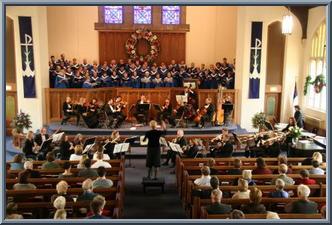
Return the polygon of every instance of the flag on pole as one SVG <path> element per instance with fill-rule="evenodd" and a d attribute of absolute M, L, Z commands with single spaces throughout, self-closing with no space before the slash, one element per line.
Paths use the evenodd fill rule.
<path fill-rule="evenodd" d="M 298 105 L 298 93 L 297 88 L 297 84 L 295 81 L 295 85 L 293 95 L 293 106 Z"/>

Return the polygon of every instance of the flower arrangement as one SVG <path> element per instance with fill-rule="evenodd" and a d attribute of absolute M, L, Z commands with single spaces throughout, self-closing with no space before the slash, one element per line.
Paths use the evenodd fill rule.
<path fill-rule="evenodd" d="M 156 59 L 159 53 L 160 49 L 160 43 L 157 36 L 154 34 L 149 30 L 144 28 L 140 28 L 135 31 L 126 42 L 125 46 L 127 54 L 128 54 L 130 58 L 136 60 L 136 59 L 140 59 L 141 61 L 142 57 L 145 61 L 151 62 L 155 59 Z M 137 52 L 136 45 L 139 39 L 144 39 L 149 42 L 150 47 L 149 54 L 148 54 L 144 56 L 139 56 Z"/>
<path fill-rule="evenodd" d="M 311 76 L 307 76 L 306 79 L 304 87 L 304 95 L 306 95 L 307 94 L 309 85 L 313 85 L 314 87 L 314 89 L 317 94 L 321 92 L 324 86 L 326 86 L 326 82 L 325 78 L 323 74 L 319 74 L 321 75 L 317 75 L 313 81 L 311 78 Z"/>
<path fill-rule="evenodd" d="M 259 113 L 257 113 L 253 116 L 252 121 L 252 126 L 257 129 L 261 130 L 262 129 L 267 129 L 265 124 L 266 122 L 266 117 L 265 113 L 261 112 Z"/>
<path fill-rule="evenodd" d="M 31 128 L 32 126 L 31 127 L 32 121 L 31 123 L 30 115 L 21 111 L 20 111 L 13 120 L 12 122 L 12 126 L 15 130 L 16 128 L 16 132 L 21 133 L 22 133 L 24 128 L 27 129 Z"/>
<path fill-rule="evenodd" d="M 301 135 L 301 128 L 300 128 L 296 126 L 294 126 L 296 127 L 292 126 L 288 128 L 289 132 L 289 136 L 296 139 L 300 137 Z"/>

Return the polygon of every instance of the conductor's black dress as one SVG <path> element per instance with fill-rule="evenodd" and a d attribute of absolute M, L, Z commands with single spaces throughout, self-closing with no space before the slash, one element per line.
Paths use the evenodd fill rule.
<path fill-rule="evenodd" d="M 148 168 L 155 167 L 160 167 L 160 159 L 161 155 L 160 150 L 160 144 L 159 140 L 161 136 L 166 134 L 166 130 L 161 131 L 159 130 L 151 130 L 146 132 L 145 136 L 143 141 L 145 141 L 147 137 L 148 139 L 147 155 L 146 162 L 146 167 L 150 167 Z"/>

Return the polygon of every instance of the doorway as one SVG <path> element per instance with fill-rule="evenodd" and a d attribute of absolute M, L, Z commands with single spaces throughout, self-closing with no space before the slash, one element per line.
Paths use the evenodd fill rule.
<path fill-rule="evenodd" d="M 274 123 L 276 122 L 280 122 L 281 96 L 282 98 L 282 83 L 283 77 L 284 59 L 285 37 L 282 33 L 282 25 L 280 21 L 272 22 L 268 27 L 268 32 L 267 55 L 267 62 L 265 98 L 265 105 L 264 110 L 269 120 Z"/>

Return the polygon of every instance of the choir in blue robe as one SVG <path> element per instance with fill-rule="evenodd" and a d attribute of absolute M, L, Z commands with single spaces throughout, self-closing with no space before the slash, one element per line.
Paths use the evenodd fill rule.
<path fill-rule="evenodd" d="M 135 75 L 131 76 L 131 87 L 134 88 L 140 88 L 141 84 L 141 79 L 138 75 L 137 77 L 137 74 L 133 74 Z"/>
<path fill-rule="evenodd" d="M 75 88 L 82 88 L 85 78 L 78 73 L 73 79 L 72 83 L 72 87 Z"/>
<path fill-rule="evenodd" d="M 162 78 L 158 77 L 160 78 L 155 77 L 157 78 L 152 79 L 152 85 L 153 83 L 152 87 L 157 88 L 164 87 L 164 84 Z"/>
<path fill-rule="evenodd" d="M 151 78 L 150 76 L 146 76 L 142 78 L 141 79 L 141 88 L 151 88 Z"/>
<path fill-rule="evenodd" d="M 166 77 L 168 72 L 169 72 L 167 68 L 159 68 L 159 71 L 158 71 L 161 77 L 161 78 L 165 78 Z"/>
<path fill-rule="evenodd" d="M 131 87 L 131 79 L 128 77 L 123 77 L 121 80 L 121 86 L 124 87 Z"/>
<path fill-rule="evenodd" d="M 108 74 L 106 73 L 104 73 L 100 78 L 101 82 L 101 86 L 106 87 L 112 86 L 111 85 L 111 80 Z"/>
<path fill-rule="evenodd" d="M 90 78 L 86 78 L 86 79 L 83 84 L 82 87 L 83 88 L 93 88 L 93 84 L 91 82 Z"/>
<path fill-rule="evenodd" d="M 164 87 L 174 87 L 174 81 L 172 77 L 165 77 L 164 80 Z"/>
<path fill-rule="evenodd" d="M 94 87 L 100 87 L 102 82 L 101 83 L 101 79 L 97 76 L 94 76 L 90 78 L 90 82 L 93 86 Z"/>
<path fill-rule="evenodd" d="M 208 87 L 211 89 L 217 89 L 218 87 L 218 74 L 214 73 L 212 73 L 209 75 L 208 82 Z"/>
<path fill-rule="evenodd" d="M 58 73 L 55 80 L 55 88 L 67 88 L 69 87 L 69 83 L 68 79 L 65 74 L 59 73 Z"/>
<path fill-rule="evenodd" d="M 118 87 L 120 83 L 120 80 L 118 75 L 114 75 L 114 74 L 109 78 L 111 79 L 110 83 L 110 87 Z"/>

